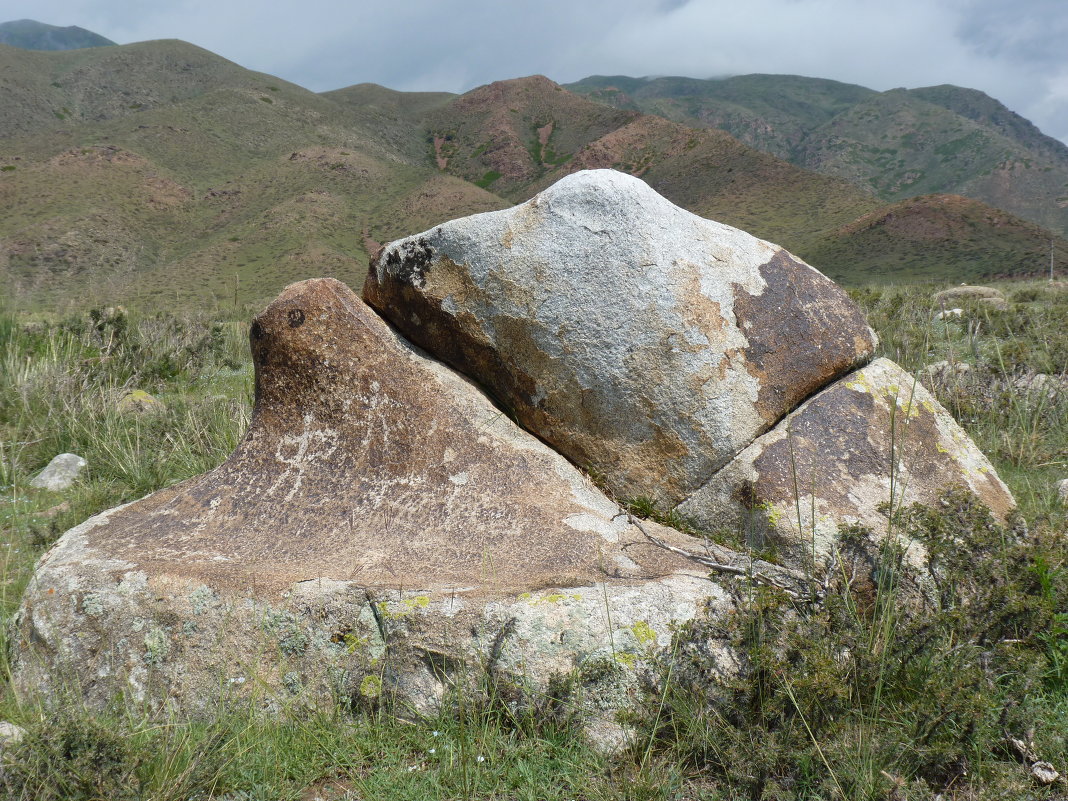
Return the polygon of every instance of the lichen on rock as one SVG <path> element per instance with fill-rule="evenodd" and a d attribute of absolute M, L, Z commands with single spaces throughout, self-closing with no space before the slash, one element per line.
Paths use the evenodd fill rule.
<path fill-rule="evenodd" d="M 699 564 L 655 544 L 572 464 L 518 427 L 473 385 L 407 343 L 341 283 L 324 278 L 291 286 L 253 322 L 250 339 L 256 367 L 256 403 L 249 432 L 232 455 L 217 469 L 93 518 L 65 534 L 40 561 L 18 614 L 19 644 L 14 661 L 15 684 L 25 693 L 75 684 L 90 704 L 105 704 L 118 695 L 192 711 L 212 709 L 220 700 L 246 698 L 270 710 L 286 704 L 334 704 L 339 698 L 366 699 L 371 685 L 380 681 L 382 698 L 428 712 L 454 687 L 491 665 L 534 693 L 556 675 L 578 670 L 588 657 L 653 630 L 663 647 L 672 621 L 692 616 L 704 605 L 731 602 Z M 649 522 L 646 529 L 683 551 L 699 551 L 703 542 Z"/>

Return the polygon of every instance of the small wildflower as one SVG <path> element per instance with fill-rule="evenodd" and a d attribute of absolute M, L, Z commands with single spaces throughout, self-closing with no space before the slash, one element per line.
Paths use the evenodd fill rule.
<path fill-rule="evenodd" d="M 477 763 L 481 763 L 485 761 L 485 759 L 482 755 L 478 755 L 476 759 Z"/>
<path fill-rule="evenodd" d="M 432 748 L 427 752 L 430 754 L 435 754 L 436 752 L 436 748 Z"/>
<path fill-rule="evenodd" d="M 431 732 L 432 737 L 436 737 L 440 736 L 440 732 L 436 730 L 435 730 Z"/>

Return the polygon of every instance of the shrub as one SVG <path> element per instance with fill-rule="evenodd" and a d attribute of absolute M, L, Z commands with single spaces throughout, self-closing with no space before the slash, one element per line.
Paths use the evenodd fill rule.
<path fill-rule="evenodd" d="M 5 798 L 41 801 L 70 801 L 104 799 L 131 799 L 138 797 L 135 773 L 141 759 L 126 739 L 114 729 L 91 718 L 66 714 L 44 720 L 38 728 L 32 729 L 18 745 L 6 750 L 4 770 L 0 774 L 0 786 L 5 792 Z"/>
<path fill-rule="evenodd" d="M 886 798 L 908 786 L 907 798 L 923 798 L 973 781 L 999 787 L 1027 778 L 1003 745 L 1008 734 L 1024 739 L 1040 722 L 1034 703 L 1045 686 L 1062 690 L 1063 655 L 1068 652 L 1068 631 L 1057 627 L 1055 613 L 1068 605 L 1068 573 L 1063 569 L 1064 537 L 1047 533 L 1024 539 L 996 523 L 985 508 L 964 492 L 948 492 L 936 509 L 913 505 L 901 515 L 905 533 L 926 545 L 931 576 L 921 599 L 900 592 L 896 578 L 872 586 L 855 577 L 847 561 L 827 579 L 829 592 L 821 604 L 801 605 L 772 589 L 737 587 L 747 597 L 729 620 L 698 621 L 680 631 L 673 663 L 648 683 L 646 700 L 637 722 L 646 741 L 670 760 L 684 764 L 749 799 Z M 740 670 L 729 679 L 712 669 L 725 645 L 735 656 Z M 896 575 L 899 554 L 883 552 L 875 574 Z"/>

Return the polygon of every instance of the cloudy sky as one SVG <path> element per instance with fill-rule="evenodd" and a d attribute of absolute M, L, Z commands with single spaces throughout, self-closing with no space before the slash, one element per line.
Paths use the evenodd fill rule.
<path fill-rule="evenodd" d="M 121 43 L 161 38 L 182 38 L 244 65 L 320 91 L 370 80 L 396 89 L 462 91 L 493 80 L 539 73 L 563 83 L 593 74 L 720 76 L 757 72 L 788 73 L 835 79 L 880 89 L 953 83 L 985 91 L 1037 124 L 1045 132 L 1068 142 L 1068 0 L 541 0 L 535 4 L 516 0 L 245 0 L 0 0 L 0 20 L 30 18 L 56 25 L 80 25 Z"/>

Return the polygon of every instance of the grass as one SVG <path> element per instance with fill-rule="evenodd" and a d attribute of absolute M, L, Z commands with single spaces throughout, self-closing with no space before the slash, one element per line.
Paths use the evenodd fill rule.
<path fill-rule="evenodd" d="M 892 524 L 927 544 L 936 584 L 922 609 L 899 591 L 900 561 L 890 537 L 867 571 L 857 569 L 860 537 L 843 536 L 822 603 L 805 605 L 769 588 L 736 583 L 743 610 L 727 619 L 696 620 L 680 630 L 661 671 L 646 675 L 644 696 L 627 713 L 631 742 L 619 755 L 596 754 L 567 715 L 518 714 L 493 696 L 460 697 L 436 718 L 409 720 L 367 703 L 306 716 L 286 712 L 271 720 L 239 707 L 201 721 L 151 716 L 119 703 L 104 712 L 84 708 L 76 697 L 48 712 L 14 695 L 0 679 L 0 717 L 26 727 L 25 741 L 5 751 L 4 790 L 15 799 L 300 799 L 313 789 L 339 798 L 426 799 L 932 799 L 1053 798 L 1058 789 L 1036 787 L 1005 738 L 1019 737 L 1060 770 L 1068 766 L 1068 622 L 1067 509 L 1056 501 L 1055 481 L 1068 475 L 1068 392 L 1020 391 L 1018 382 L 1037 373 L 1063 376 L 1068 365 L 1068 293 L 1037 283 L 1003 285 L 1011 304 L 1005 312 L 970 306 L 962 318 L 937 322 L 928 287 L 876 287 L 853 290 L 880 335 L 882 352 L 913 372 L 942 359 L 969 363 L 967 379 L 935 381 L 932 390 L 992 458 L 1019 499 L 1029 533 L 1003 529 L 961 496 L 949 495 L 940 510 L 901 509 Z M 209 469 L 230 453 L 248 421 L 252 378 L 244 336 L 249 310 L 227 303 L 204 311 L 152 314 L 101 307 L 59 318 L 0 312 L 0 488 L 7 501 L 0 509 L 0 614 L 9 622 L 36 558 L 64 531 L 92 514 Z M 66 450 L 85 456 L 90 466 L 69 491 L 53 493 L 31 488 L 28 481 L 55 454 Z M 734 647 L 740 670 L 726 678 L 714 668 L 723 643 Z M 136 389 L 159 400 L 141 412 L 122 408 L 119 400 Z M 680 527 L 685 523 L 636 498 L 629 510 Z"/>
<path fill-rule="evenodd" d="M 77 708 L 57 719 L 39 721 L 12 756 L 14 766 L 2 780 L 10 798 L 40 799 L 145 798 L 182 800 L 192 798 L 263 799 L 299 798 L 306 789 L 327 782 L 351 792 L 350 798 L 409 799 L 488 798 L 507 786 L 513 799 L 568 799 L 603 784 L 604 759 L 568 734 L 533 738 L 507 731 L 488 718 L 442 718 L 414 724 L 385 716 L 352 717 L 330 714 L 302 719 L 257 720 L 247 715 L 222 713 L 214 720 L 198 723 L 168 720 L 152 722 L 118 713 L 97 718 Z"/>
<path fill-rule="evenodd" d="M 24 307 L 54 308 L 75 295 L 99 302 L 172 305 L 204 306 L 232 296 L 234 276 L 238 274 L 240 302 L 270 297 L 290 282 L 315 274 L 330 274 L 357 285 L 363 278 L 368 257 L 361 231 L 380 242 L 411 234 L 453 217 L 500 208 L 504 202 L 473 185 L 442 175 L 424 160 L 420 125 L 355 103 L 339 102 L 286 83 L 272 82 L 184 42 L 159 42 L 73 53 L 42 53 L 7 49 L 0 60 L 19 83 L 0 131 L 8 144 L 2 169 L 0 235 L 6 245 L 0 267 L 0 285 Z M 57 76 L 76 82 L 59 94 L 76 113 L 64 121 L 38 119 L 43 93 L 57 93 L 48 81 Z M 145 101 L 142 109 L 129 108 L 136 98 Z M 120 75 L 123 91 L 113 90 Z"/>

